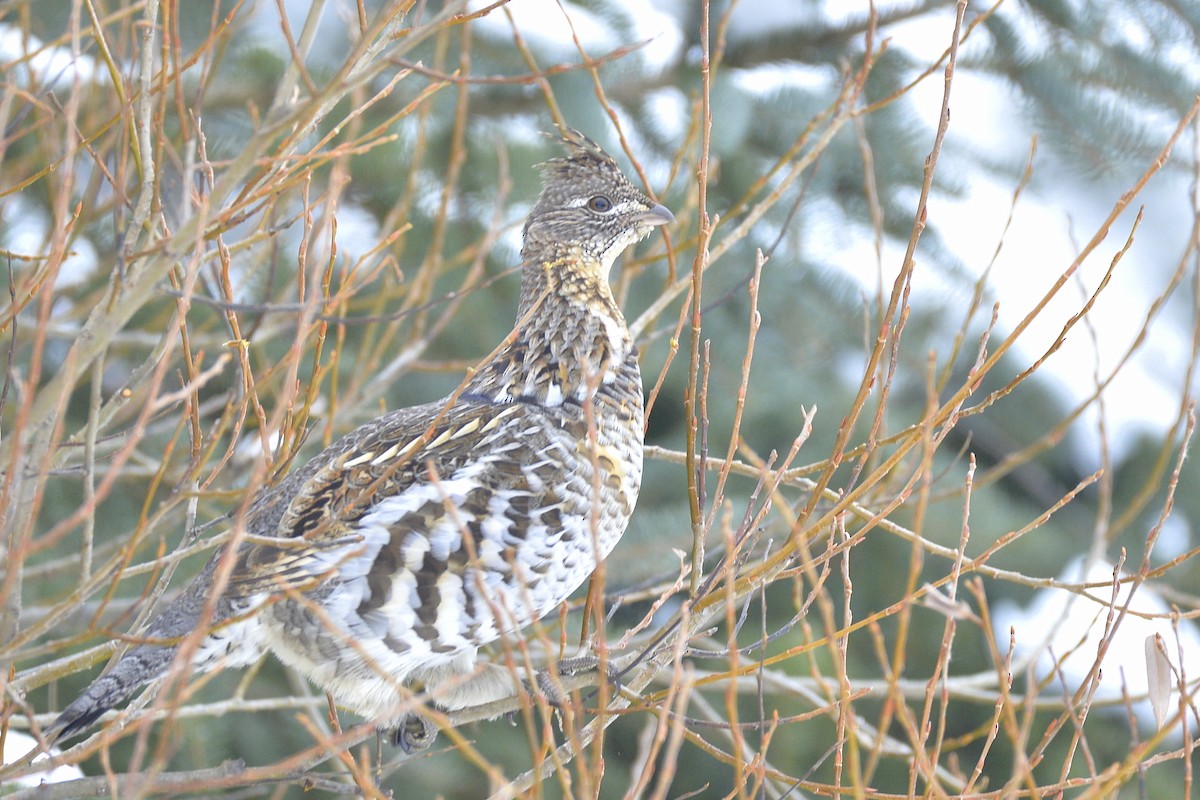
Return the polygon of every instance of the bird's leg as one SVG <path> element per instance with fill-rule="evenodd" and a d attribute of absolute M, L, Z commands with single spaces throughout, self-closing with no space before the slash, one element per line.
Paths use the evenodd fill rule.
<path fill-rule="evenodd" d="M 527 679 L 518 679 L 503 665 L 485 662 L 473 663 L 465 673 L 461 664 L 425 672 L 411 685 L 422 687 L 437 708 L 447 711 L 476 707 L 514 696 L 521 686 L 531 693 L 540 695 L 552 706 L 561 707 L 569 701 L 568 691 L 563 679 L 593 673 L 598 676 L 583 682 L 571 680 L 571 689 L 605 680 L 619 687 L 619 669 L 611 662 L 589 654 L 560 660 L 550 667 L 539 670 Z M 438 734 L 438 728 L 428 716 L 416 711 L 409 711 L 396 727 L 386 732 L 391 743 L 410 754 L 424 750 L 431 746 Z M 601 678 L 601 664 L 605 667 Z"/>
<path fill-rule="evenodd" d="M 442 710 L 453 711 L 485 705 L 514 696 L 519 688 L 518 681 L 506 666 L 485 661 L 471 663 L 465 670 L 457 665 L 441 670 L 426 671 L 423 675 L 424 684 L 433 704 Z"/>
<path fill-rule="evenodd" d="M 379 730 L 380 734 L 386 736 L 389 743 L 400 748 L 408 755 L 428 749 L 437 738 L 439 731 L 433 719 L 424 712 L 423 704 L 418 704 L 415 709 L 406 711 L 396 720 Z M 410 681 L 407 688 L 415 694 L 426 695 L 429 687 L 424 681 L 418 679 Z"/>
<path fill-rule="evenodd" d="M 502 666 L 485 662 L 475 662 L 473 653 L 469 659 L 432 669 L 423 670 L 410 679 L 410 688 L 416 691 L 424 691 L 428 702 L 439 711 L 453 711 L 485 705 L 503 699 L 512 697 L 517 690 L 517 686 L 510 672 Z M 409 711 L 396 727 L 388 731 L 389 741 L 409 754 L 430 748 L 438 734 L 438 729 L 430 717 L 417 711 Z"/>

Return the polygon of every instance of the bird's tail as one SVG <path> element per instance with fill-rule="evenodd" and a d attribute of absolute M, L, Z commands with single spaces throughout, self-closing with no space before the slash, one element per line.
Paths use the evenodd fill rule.
<path fill-rule="evenodd" d="M 130 650 L 109 672 L 99 677 L 76 699 L 65 708 L 45 732 L 47 739 L 53 741 L 72 735 L 87 728 L 108 710 L 124 702 L 139 688 L 165 674 L 173 659 L 176 648 L 148 645 L 140 645 Z"/>
<path fill-rule="evenodd" d="M 65 708 L 45 732 L 52 742 L 84 730 L 108 710 L 123 703 L 139 688 L 165 675 L 174 661 L 180 642 L 195 631 L 206 611 L 211 591 L 212 577 L 222 557 L 222 551 L 218 551 L 194 580 L 154 618 L 144 634 L 145 638 L 162 644 L 142 643 L 130 649 L 109 672 L 99 677 L 76 699 Z M 210 628 L 193 653 L 188 669 L 192 672 L 206 672 L 219 666 L 243 666 L 257 660 L 264 651 L 264 644 L 253 611 L 265 601 L 265 594 L 249 596 L 223 596 L 217 599 Z"/>

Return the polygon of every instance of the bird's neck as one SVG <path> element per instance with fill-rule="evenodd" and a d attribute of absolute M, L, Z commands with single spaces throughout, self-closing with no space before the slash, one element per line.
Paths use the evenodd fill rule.
<path fill-rule="evenodd" d="M 518 400 L 549 407 L 585 402 L 605 386 L 625 379 L 633 349 L 626 324 L 599 264 L 589 262 L 569 252 L 546 259 L 525 259 L 517 322 L 509 342 L 493 358 L 479 368 L 466 391 L 499 402 Z"/>

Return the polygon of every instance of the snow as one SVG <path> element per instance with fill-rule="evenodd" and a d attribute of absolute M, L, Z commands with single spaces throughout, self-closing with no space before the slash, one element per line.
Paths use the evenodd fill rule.
<path fill-rule="evenodd" d="M 77 80 L 83 83 L 90 83 L 100 79 L 106 75 L 92 58 L 80 55 L 76 57 L 69 48 L 61 46 L 48 46 L 36 36 L 26 36 L 19 28 L 0 23 L 0 72 L 15 75 L 24 87 L 34 82 L 37 86 L 58 89 L 67 89 Z M 12 66 L 17 60 L 22 62 L 18 67 Z"/>
<path fill-rule="evenodd" d="M 1097 231 L 1117 200 L 1136 178 L 1136 172 L 1104 179 L 1069 173 L 1044 151 L 1034 161 L 1034 178 L 1013 210 L 1013 194 L 1035 135 L 1012 88 L 996 76 L 959 65 L 950 97 L 951 122 L 938 169 L 962 191 L 958 197 L 936 183 L 930 198 L 928 223 L 973 277 L 981 276 L 991 263 L 1011 209 L 1014 217 L 988 279 L 987 312 L 992 302 L 999 303 L 998 335 L 1006 335 L 1022 323 L 1076 258 L 1080 247 Z M 1184 252 L 1191 225 L 1186 178 L 1162 174 L 1138 200 L 1147 207 L 1141 230 L 1089 318 L 1095 337 L 1080 323 L 1040 371 L 1069 407 L 1085 401 L 1094 392 L 1096 371 L 1105 378 L 1135 342 L 1152 301 L 1165 287 L 1168 271 L 1157 261 Z M 1105 394 L 1105 410 L 1113 455 L 1119 461 L 1145 432 L 1161 434 L 1178 415 L 1183 376 L 1192 357 L 1190 340 L 1180 327 L 1158 323 Z M 1014 352 L 1027 365 L 1045 353 L 1094 289 L 1131 230 L 1135 208 L 1119 218 L 1108 237 L 1018 339 Z M 845 219 L 837 209 L 811 201 L 806 208 L 806 255 L 844 272 L 872 295 L 880 279 L 871 230 L 860 221 Z M 891 47 L 905 49 L 917 65 L 947 48 L 953 27 L 952 9 L 942 14 L 924 14 L 880 30 Z M 829 80 L 818 68 L 777 64 L 740 72 L 738 87 L 770 96 L 783 87 L 808 87 Z M 905 99 L 932 146 L 944 92 L 943 72 L 939 68 L 911 89 Z M 912 303 L 920 308 L 970 291 L 923 264 L 923 250 L 918 250 Z M 793 24 L 806 14 L 796 7 L 784 14 L 768 14 L 765 0 L 739 5 L 733 28 L 741 35 L 759 35 L 766 16 L 777 26 Z M 1023 13 L 1008 15 L 1034 57 L 1054 46 Z M 1175 123 L 1159 113 L 1126 108 L 1164 143 Z M 889 287 L 903 260 L 904 242 L 884 242 L 883 281 Z M 1083 449 L 1073 455 L 1090 469 L 1100 466 L 1096 436 L 1074 438 Z M 986 45 L 986 33 L 979 29 L 959 52 L 966 65 L 972 52 Z M 1119 36 L 1132 47 L 1145 38 L 1132 28 Z M 1013 177 L 997 176 L 994 165 L 1007 165 Z M 1199 68 L 1193 52 L 1189 69 Z M 1095 415 L 1084 424 L 1096 426 Z"/>
<path fill-rule="evenodd" d="M 1145 640 L 1157 634 L 1163 637 L 1169 659 L 1178 671 L 1182 651 L 1183 673 L 1194 682 L 1200 663 L 1200 634 L 1192 622 L 1180 619 L 1177 633 L 1170 620 L 1171 606 L 1146 583 L 1131 594 L 1130 583 L 1122 583 L 1114 601 L 1110 585 L 1089 589 L 1086 596 L 1058 588 L 1041 589 L 1029 607 L 1022 609 L 1011 603 L 999 603 L 993 610 L 994 633 L 999 644 L 1008 643 L 1010 627 L 1015 631 L 1015 656 L 1018 661 L 1033 661 L 1036 681 L 1054 672 L 1057 658 L 1059 674 L 1043 692 L 1045 697 L 1071 696 L 1087 680 L 1105 638 L 1106 618 L 1113 613 L 1114 622 L 1125 603 L 1129 601 L 1129 612 L 1118 623 L 1101 658 L 1101 676 L 1095 696 L 1096 700 L 1120 702 L 1126 692 L 1135 699 L 1132 708 L 1142 732 L 1154 732 L 1157 728 L 1149 699 Z M 1060 582 L 1112 584 L 1114 565 L 1098 559 L 1085 569 L 1084 557 L 1071 561 L 1059 576 Z M 1178 692 L 1172 692 L 1168 716 L 1178 707 Z M 1110 713 L 1125 715 L 1123 705 L 1105 709 Z"/>
<path fill-rule="evenodd" d="M 612 26 L 596 13 L 569 2 L 558 3 L 553 0 L 512 0 L 499 9 L 475 21 L 475 33 L 494 39 L 512 40 L 514 25 L 524 40 L 538 52 L 557 59 L 569 59 L 578 55 L 575 38 L 591 56 L 617 48 L 623 45 L 613 34 Z M 467 7 L 472 13 L 492 4 L 486 0 L 472 0 Z"/>
<path fill-rule="evenodd" d="M 41 261 L 47 254 L 50 232 L 48 216 L 40 209 L 30 204 L 26 198 L 18 194 L 9 197 L 0 204 L 0 222 L 3 226 L 0 243 L 6 251 L 14 254 L 16 258 L 26 258 L 37 261 L 36 267 L 41 267 Z M 87 238 L 80 235 L 72 240 L 70 250 L 58 266 L 55 282 L 56 288 L 63 289 L 79 285 L 86 280 L 98 268 L 98 256 L 95 248 Z M 25 269 L 31 266 L 26 262 Z"/>
<path fill-rule="evenodd" d="M 59 783 L 84 777 L 84 773 L 76 765 L 61 765 L 45 771 L 35 773 L 13 780 L 4 782 L 3 789 L 12 789 L 20 787 L 36 787 L 43 784 Z M 3 763 L 8 764 L 23 757 L 37 747 L 37 742 L 31 735 L 9 728 L 4 738 Z M 49 754 L 56 757 L 61 755 L 61 749 L 52 746 Z M 43 753 L 34 759 L 34 763 L 48 760 L 47 754 Z"/>

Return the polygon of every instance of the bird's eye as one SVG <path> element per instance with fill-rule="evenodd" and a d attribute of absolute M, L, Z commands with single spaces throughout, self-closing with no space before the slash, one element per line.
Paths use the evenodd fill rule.
<path fill-rule="evenodd" d="M 608 198 L 602 195 L 593 196 L 588 202 L 587 207 L 592 211 L 600 213 L 605 213 L 613 209 L 613 202 Z"/>

